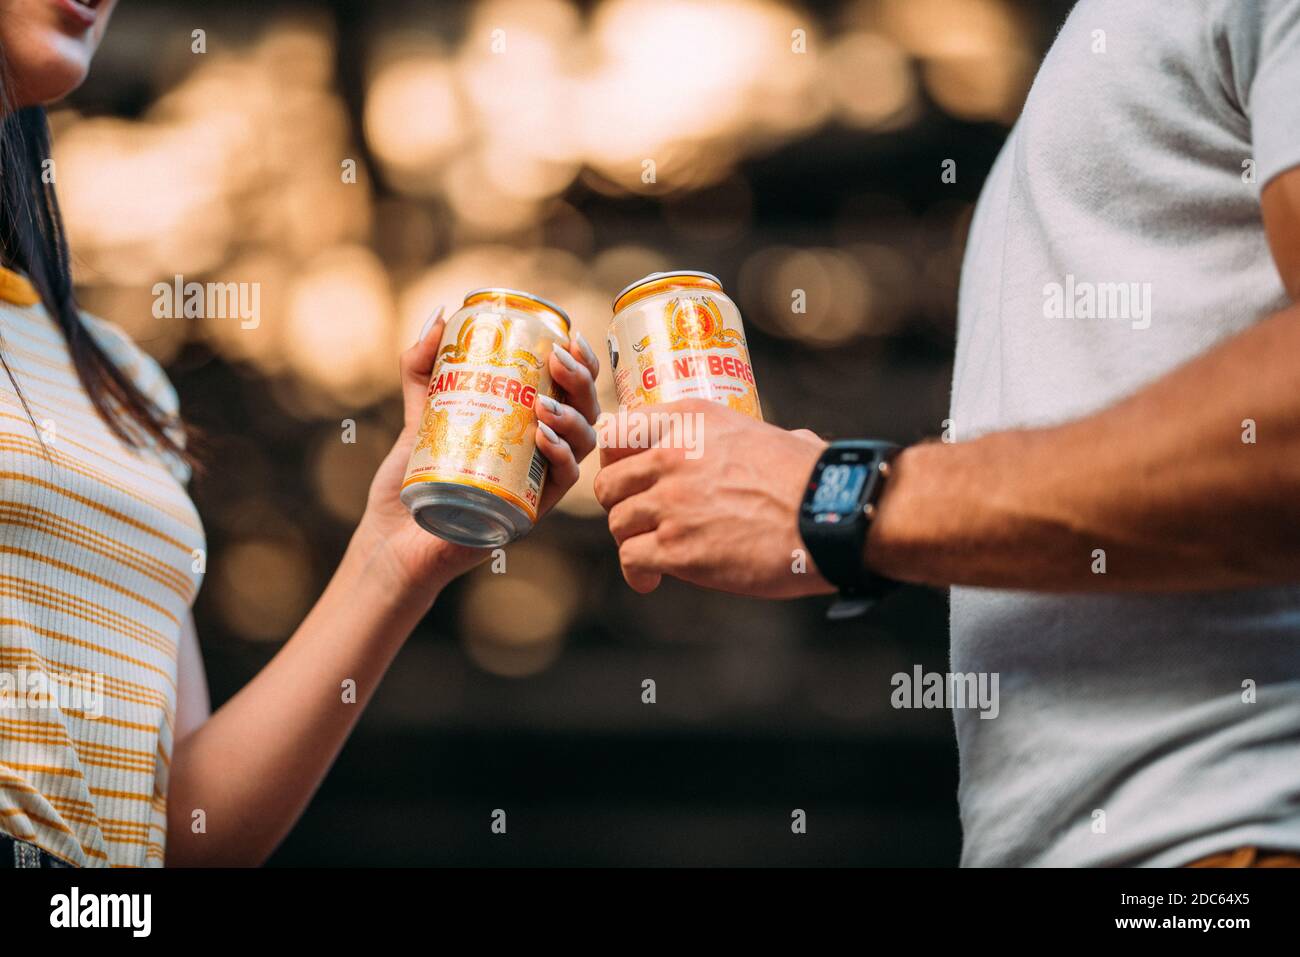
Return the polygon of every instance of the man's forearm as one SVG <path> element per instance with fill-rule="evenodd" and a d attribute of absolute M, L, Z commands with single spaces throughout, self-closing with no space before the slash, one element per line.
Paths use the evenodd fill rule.
<path fill-rule="evenodd" d="M 1300 582 L 1300 307 L 1291 307 L 1218 346 L 1100 413 L 1057 427 L 995 433 L 967 442 L 915 446 L 898 457 L 866 546 L 867 564 L 884 574 L 907 581 L 1053 591 L 1190 590 Z M 1243 441 L 1244 419 L 1255 422 L 1256 442 Z"/>

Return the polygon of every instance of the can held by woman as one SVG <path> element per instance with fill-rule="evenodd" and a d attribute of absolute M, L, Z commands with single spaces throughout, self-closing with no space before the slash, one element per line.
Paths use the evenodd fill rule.
<path fill-rule="evenodd" d="M 556 395 L 547 365 L 556 342 L 563 348 L 569 337 L 570 318 L 557 305 L 529 293 L 505 288 L 484 288 L 467 293 L 462 307 L 447 321 L 428 390 L 428 400 L 399 496 L 418 524 L 435 535 L 461 545 L 483 548 L 501 546 L 526 534 L 534 526 L 548 463 L 535 443 L 537 395 Z"/>

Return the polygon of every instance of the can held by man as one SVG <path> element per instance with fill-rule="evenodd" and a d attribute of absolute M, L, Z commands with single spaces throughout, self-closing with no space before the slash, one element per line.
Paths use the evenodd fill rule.
<path fill-rule="evenodd" d="M 619 403 L 627 409 L 690 398 L 699 398 L 717 402 L 762 421 L 762 413 L 739 310 L 723 290 L 721 282 L 712 274 L 688 270 L 653 273 L 624 288 L 615 299 L 607 344 Z"/>

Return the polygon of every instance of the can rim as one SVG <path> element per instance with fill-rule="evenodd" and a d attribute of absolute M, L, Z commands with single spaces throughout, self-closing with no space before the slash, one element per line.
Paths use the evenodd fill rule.
<path fill-rule="evenodd" d="M 621 301 L 627 294 L 644 285 L 664 279 L 678 277 L 690 277 L 706 279 L 715 283 L 722 292 L 722 282 L 718 277 L 710 273 L 696 270 L 671 270 L 667 271 L 653 272 L 625 286 L 613 299 L 613 311 L 617 312 Z"/>
<path fill-rule="evenodd" d="M 568 314 L 560 306 L 549 300 L 532 293 L 508 287 L 482 287 L 467 292 L 463 298 L 462 309 L 474 297 L 486 294 L 499 294 L 511 296 L 533 301 L 552 311 L 558 315 L 564 323 L 566 331 L 571 328 L 572 322 Z"/>

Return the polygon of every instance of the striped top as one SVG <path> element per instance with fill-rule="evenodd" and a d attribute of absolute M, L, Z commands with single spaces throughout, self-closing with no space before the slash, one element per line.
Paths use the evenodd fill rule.
<path fill-rule="evenodd" d="M 0 350 L 30 407 L 35 429 L 9 377 L 0 368 L 0 832 L 29 842 L 76 866 L 158 866 L 164 862 L 166 801 L 176 699 L 178 641 L 201 579 L 203 528 L 183 485 L 189 478 L 183 463 L 154 451 L 131 451 L 110 431 L 81 387 L 62 335 L 24 278 L 0 267 Z M 167 412 L 176 412 L 177 398 L 161 368 L 112 325 L 87 318 L 92 333 L 141 390 Z"/>

